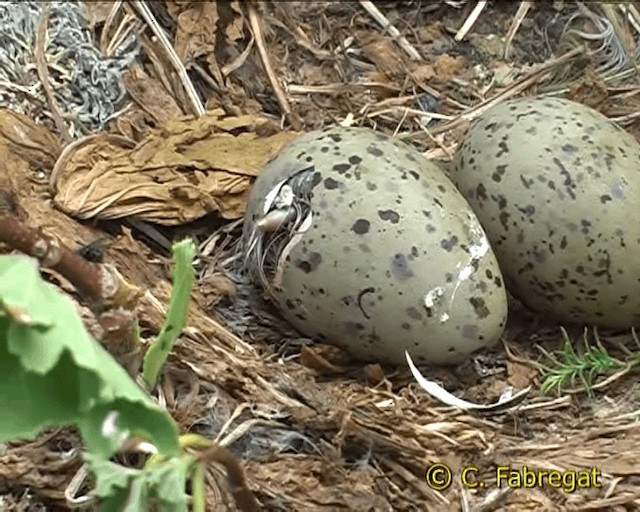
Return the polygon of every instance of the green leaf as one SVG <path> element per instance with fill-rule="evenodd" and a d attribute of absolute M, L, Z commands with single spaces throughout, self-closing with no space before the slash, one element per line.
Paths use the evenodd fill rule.
<path fill-rule="evenodd" d="M 47 327 L 53 325 L 56 320 L 55 312 L 49 308 L 50 290 L 42 290 L 42 282 L 38 270 L 37 260 L 19 255 L 5 255 L 0 262 L 0 310 L 29 311 L 31 325 Z M 41 298 L 34 304 L 33 298 L 34 294 Z"/>
<path fill-rule="evenodd" d="M 186 493 L 186 488 L 189 472 L 194 463 L 193 457 L 185 453 L 181 456 L 166 460 L 161 464 L 152 468 L 139 470 L 127 468 L 117 464 L 88 455 L 84 457 L 96 479 L 95 495 L 100 499 L 100 510 L 110 512 L 137 512 L 148 509 L 151 502 L 155 504 L 158 510 L 169 512 L 188 512 L 188 497 Z"/>
<path fill-rule="evenodd" d="M 18 308 L 34 321 L 29 324 L 11 314 L 0 315 L 0 388 L 0 442 L 34 437 L 46 427 L 74 424 L 79 427 L 88 450 L 98 456 L 107 459 L 115 452 L 121 439 L 130 434 L 137 434 L 155 444 L 160 452 L 168 456 L 175 455 L 179 449 L 177 427 L 168 413 L 155 404 L 131 379 L 126 372 L 99 343 L 87 333 L 73 303 L 56 288 L 40 279 L 37 267 L 25 256 L 0 256 L 0 302 L 5 310 Z"/>
<path fill-rule="evenodd" d="M 174 342 L 184 329 L 194 278 L 193 260 L 195 252 L 195 246 L 192 240 L 187 239 L 173 245 L 174 265 L 174 280 L 170 303 L 166 318 L 160 333 L 148 349 L 143 362 L 143 379 L 150 389 L 154 388 L 167 358 L 171 352 Z"/>

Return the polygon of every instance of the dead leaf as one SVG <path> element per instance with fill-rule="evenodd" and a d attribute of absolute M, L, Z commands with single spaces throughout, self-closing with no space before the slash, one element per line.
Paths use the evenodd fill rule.
<path fill-rule="evenodd" d="M 368 381 L 374 385 L 378 384 L 384 381 L 386 377 L 382 368 L 378 363 L 373 364 L 369 364 L 364 367 L 364 373 Z"/>
<path fill-rule="evenodd" d="M 207 308 L 214 306 L 220 302 L 223 299 L 227 298 L 234 302 L 237 292 L 235 283 L 227 277 L 219 273 L 215 273 L 207 276 L 200 280 L 199 284 L 201 293 L 207 299 Z"/>
<path fill-rule="evenodd" d="M 189 5 L 190 8 L 182 11 L 177 18 L 177 27 L 175 39 L 175 49 L 181 60 L 186 66 L 202 55 L 207 55 L 214 52 L 215 44 L 216 30 L 219 19 L 217 2 L 194 2 Z"/>
<path fill-rule="evenodd" d="M 229 16 L 232 20 L 226 25 L 225 34 L 229 42 L 235 42 L 245 38 L 244 29 L 244 16 L 242 10 L 238 1 L 234 0 L 235 1 L 222 3 L 223 6 L 226 7 L 231 11 Z"/>
<path fill-rule="evenodd" d="M 436 75 L 433 65 L 429 64 L 420 64 L 411 72 L 415 80 L 419 83 L 426 82 L 431 79 Z"/>
<path fill-rule="evenodd" d="M 532 384 L 532 383 L 538 374 L 538 370 L 529 365 L 528 365 L 514 361 L 508 360 L 507 363 L 508 383 L 518 389 L 523 389 Z"/>
<path fill-rule="evenodd" d="M 134 148 L 127 139 L 111 135 L 92 136 L 74 144 L 56 164 L 54 173 L 55 191 L 54 202 L 62 211 L 77 218 L 115 219 L 130 216 L 164 225 L 177 225 L 187 223 L 212 212 L 218 212 L 224 219 L 236 219 L 243 216 L 251 183 L 268 160 L 278 153 L 282 146 L 299 134 L 292 132 L 278 132 L 262 137 L 258 135 L 270 121 L 264 118 L 249 116 L 224 117 L 222 111 L 214 111 L 196 119 L 170 119 L 160 126 L 151 130 Z"/>
<path fill-rule="evenodd" d="M 569 99 L 586 105 L 596 109 L 604 103 L 608 98 L 609 94 L 607 85 L 603 80 L 591 67 L 588 66 L 580 82 L 570 87 L 569 95 Z"/>
<path fill-rule="evenodd" d="M 59 140 L 44 127 L 38 125 L 25 115 L 11 111 L 3 108 L 0 112 L 0 140 L 7 145 L 13 151 L 35 168 L 52 169 L 61 151 Z"/>
<path fill-rule="evenodd" d="M 133 64 L 123 76 L 123 82 L 128 93 L 136 103 L 158 123 L 162 122 L 169 118 L 181 116 L 183 114 L 172 95 L 168 93 L 164 87 L 156 80 L 148 76 L 140 64 Z"/>
<path fill-rule="evenodd" d="M 404 73 L 406 68 L 403 55 L 396 50 L 396 45 L 393 40 L 380 34 L 363 31 L 359 31 L 356 36 L 361 45 L 364 54 L 376 67 L 380 71 L 389 77 L 396 77 Z"/>
<path fill-rule="evenodd" d="M 458 75 L 458 74 L 465 64 L 465 58 L 461 56 L 455 57 L 445 54 L 438 56 L 433 65 L 434 70 L 439 79 L 443 81 L 450 81 L 453 77 Z"/>
<path fill-rule="evenodd" d="M 82 6 L 88 18 L 88 29 L 93 30 L 96 26 L 105 22 L 109 15 L 114 5 L 114 1 L 86 1 L 81 3 Z"/>

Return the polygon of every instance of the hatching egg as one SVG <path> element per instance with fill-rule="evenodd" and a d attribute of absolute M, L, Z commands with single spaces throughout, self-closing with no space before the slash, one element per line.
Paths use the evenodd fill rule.
<path fill-rule="evenodd" d="M 485 233 L 469 205 L 441 170 L 408 144 L 369 129 L 336 126 L 305 134 L 294 140 L 264 167 L 252 188 L 242 234 L 246 270 L 292 325 L 309 338 L 341 346 L 358 359 L 393 364 L 405 362 L 405 349 L 415 361 L 433 364 L 458 363 L 475 350 L 495 344 L 503 331 L 508 308 L 501 273 Z"/>
<path fill-rule="evenodd" d="M 508 287 L 529 308 L 563 322 L 622 328 L 638 325 L 640 318 L 640 223 L 634 221 L 633 216 L 640 211 L 640 147 L 633 137 L 594 109 L 565 99 L 523 98 L 502 103 L 490 109 L 472 124 L 456 155 L 451 177 L 475 211 L 486 232 L 498 259 Z"/>

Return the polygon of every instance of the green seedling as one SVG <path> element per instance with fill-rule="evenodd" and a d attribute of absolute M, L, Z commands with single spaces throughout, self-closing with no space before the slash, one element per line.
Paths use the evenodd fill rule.
<path fill-rule="evenodd" d="M 185 240 L 173 246 L 174 267 L 173 278 L 173 285 L 169 308 L 161 331 L 152 343 L 144 357 L 142 377 L 149 390 L 154 389 L 158 380 L 161 371 L 171 351 L 176 340 L 186 325 L 186 319 L 195 272 L 193 266 L 193 261 L 195 253 L 195 246 L 192 240 Z"/>
<path fill-rule="evenodd" d="M 612 356 L 602 344 L 598 332 L 594 330 L 595 344 L 589 344 L 586 330 L 584 338 L 584 353 L 577 353 L 565 329 L 561 328 L 564 345 L 562 350 L 552 353 L 539 346 L 537 347 L 549 361 L 549 365 L 540 365 L 545 374 L 541 389 L 544 394 L 548 393 L 555 389 L 560 392 L 569 388 L 580 388 L 591 394 L 594 383 L 598 377 L 612 375 L 618 372 L 626 371 L 640 362 L 639 355 L 628 351 L 626 360 L 620 360 Z"/>

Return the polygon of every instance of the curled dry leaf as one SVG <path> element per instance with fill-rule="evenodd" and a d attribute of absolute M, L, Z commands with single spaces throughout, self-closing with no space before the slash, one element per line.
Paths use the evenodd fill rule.
<path fill-rule="evenodd" d="M 55 205 L 66 213 L 77 218 L 115 219 L 130 216 L 164 225 L 177 225 L 187 223 L 212 212 L 218 212 L 224 219 L 236 219 L 243 216 L 250 185 L 265 163 L 279 151 L 281 147 L 298 134 L 294 132 L 274 132 L 268 119 L 251 116 L 224 117 L 222 110 L 215 110 L 197 119 L 172 119 L 155 129 L 135 145 L 127 139 L 112 135 L 93 136 L 74 143 L 66 149 L 56 164 L 52 179 Z"/>

